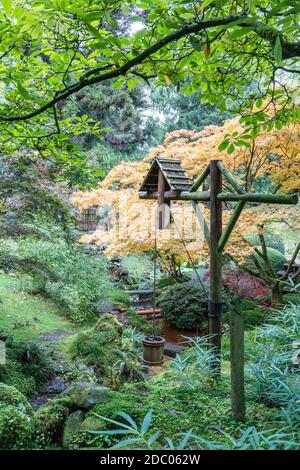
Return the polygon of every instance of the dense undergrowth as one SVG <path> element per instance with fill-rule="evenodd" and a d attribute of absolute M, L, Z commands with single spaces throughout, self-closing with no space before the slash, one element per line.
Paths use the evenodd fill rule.
<path fill-rule="evenodd" d="M 103 256 L 91 256 L 81 248 L 62 241 L 54 242 L 27 237 L 23 239 L 2 241 L 0 248 L 0 266 L 8 272 L 16 270 L 30 275 L 30 279 L 27 283 L 27 288 L 36 293 L 44 293 L 57 302 L 64 310 L 65 315 L 75 323 L 80 324 L 88 322 L 94 319 L 98 302 L 108 297 L 113 286 L 108 273 L 107 264 Z"/>
<path fill-rule="evenodd" d="M 147 374 L 140 364 L 140 338 L 136 329 L 122 326 L 111 314 L 102 315 L 94 326 L 79 330 L 77 335 L 71 338 L 64 350 L 71 364 L 94 366 L 95 376 L 88 378 L 74 374 L 72 387 L 37 410 L 33 410 L 28 400 L 43 384 L 52 372 L 52 361 L 47 352 L 37 346 L 28 346 L 28 342 L 12 339 L 7 340 L 8 364 L 0 367 L 0 440 L 2 448 L 13 449 L 73 449 L 97 449 L 114 447 L 158 449 L 162 448 L 223 449 L 294 449 L 299 447 L 299 370 L 293 346 L 299 336 L 300 320 L 300 305 L 288 304 L 282 309 L 269 314 L 266 323 L 246 330 L 245 340 L 247 409 L 247 422 L 236 424 L 231 415 L 229 345 L 227 332 L 223 336 L 222 379 L 216 380 L 210 367 L 211 354 L 206 347 L 206 338 L 191 339 L 191 348 L 180 354 L 159 372 Z M 22 330 L 29 330 L 30 326 L 25 326 L 9 332 L 12 336 Z M 52 318 L 52 327 L 56 324 Z"/>

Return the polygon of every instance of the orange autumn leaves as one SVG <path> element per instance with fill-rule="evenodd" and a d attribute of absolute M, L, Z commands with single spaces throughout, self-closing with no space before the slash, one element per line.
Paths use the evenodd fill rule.
<path fill-rule="evenodd" d="M 107 207 L 110 214 L 111 223 L 109 229 L 100 222 L 99 227 L 94 233 L 82 236 L 82 241 L 106 246 L 106 255 L 119 254 L 123 255 L 154 250 L 154 212 L 156 205 L 154 201 L 144 201 L 139 199 L 138 190 L 149 166 L 149 162 L 157 156 L 162 155 L 168 158 L 179 159 L 188 176 L 194 177 L 201 173 L 211 159 L 222 159 L 228 168 L 235 173 L 239 181 L 248 191 L 252 191 L 254 181 L 259 177 L 265 175 L 269 177 L 280 192 L 287 192 L 300 189 L 300 150 L 299 146 L 300 126 L 296 124 L 267 133 L 262 133 L 254 140 L 249 140 L 248 146 L 236 147 L 235 152 L 230 155 L 217 149 L 219 145 L 228 134 L 244 132 L 237 119 L 225 121 L 223 126 L 208 126 L 200 132 L 180 130 L 166 134 L 163 144 L 150 151 L 143 161 L 122 163 L 113 168 L 97 189 L 74 194 L 73 202 L 82 210 L 92 207 Z M 194 259 L 208 256 L 208 250 L 190 204 L 186 203 L 172 203 L 177 228 L 172 223 L 169 230 L 160 231 L 157 237 L 157 248 L 162 256 L 175 256 L 176 261 L 188 261 L 187 255 L 177 231 L 178 227 L 189 251 Z M 252 248 L 243 238 L 244 234 L 256 231 L 256 225 L 275 222 L 284 223 L 289 221 L 296 224 L 299 219 L 299 207 L 261 205 L 255 208 L 248 208 L 244 210 L 231 236 L 226 248 L 231 254 L 241 260 L 251 252 Z M 231 208 L 224 208 L 224 226 L 231 215 Z M 209 223 L 209 210 L 201 205 L 208 223 Z M 187 226 L 182 227 L 181 222 L 187 219 Z"/>

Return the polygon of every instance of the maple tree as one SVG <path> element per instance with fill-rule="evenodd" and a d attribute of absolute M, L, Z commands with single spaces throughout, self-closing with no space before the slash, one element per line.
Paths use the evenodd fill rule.
<path fill-rule="evenodd" d="M 239 125 L 236 118 L 225 122 L 221 127 L 209 126 L 200 132 L 178 130 L 167 134 L 163 144 L 154 149 L 140 162 L 123 163 L 113 168 L 97 189 L 89 191 L 79 192 L 74 195 L 73 202 L 82 210 L 92 207 L 109 206 L 111 222 L 110 227 L 100 225 L 94 233 L 84 235 L 81 240 L 106 246 L 105 253 L 109 255 L 134 253 L 152 251 L 154 246 L 154 231 L 156 203 L 139 199 L 138 190 L 147 171 L 151 160 L 160 155 L 170 158 L 181 160 L 183 168 L 190 177 L 195 177 L 203 171 L 210 159 L 222 159 L 231 170 L 235 172 L 247 190 L 251 189 L 256 178 L 266 174 L 276 182 L 276 187 L 280 186 L 282 192 L 300 188 L 296 177 L 297 173 L 297 159 L 300 154 L 297 146 L 298 124 L 268 133 L 263 133 L 248 146 L 236 147 L 232 155 L 218 149 L 219 143 L 223 141 L 225 136 Z M 186 251 L 185 245 L 194 261 L 208 256 L 208 249 L 190 203 L 172 202 L 172 212 L 175 222 L 170 224 L 169 228 L 157 232 L 157 249 L 161 257 L 169 263 L 171 259 L 177 263 L 190 261 Z M 241 264 L 254 248 L 244 237 L 246 233 L 255 233 L 257 224 L 283 223 L 292 225 L 295 231 L 300 231 L 299 207 L 279 206 L 275 208 L 269 205 L 244 208 L 225 250 Z M 223 214 L 224 227 L 232 214 L 232 206 L 228 205 Z M 207 219 L 209 210 L 203 203 L 202 211 Z M 289 170 L 290 178 L 285 176 Z M 183 219 L 185 224 L 180 224 Z M 182 239 L 186 242 L 183 246 Z"/>

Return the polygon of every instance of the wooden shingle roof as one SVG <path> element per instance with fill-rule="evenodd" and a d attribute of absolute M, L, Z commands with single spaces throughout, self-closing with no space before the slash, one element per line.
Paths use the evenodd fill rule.
<path fill-rule="evenodd" d="M 159 169 L 161 169 L 163 173 L 167 183 L 169 187 L 168 190 L 180 191 L 189 191 L 192 186 L 193 182 L 185 173 L 181 165 L 181 160 L 175 160 L 162 157 L 156 157 L 152 162 L 148 172 L 145 177 L 141 187 L 139 191 L 156 192 L 158 189 L 158 177 Z"/>

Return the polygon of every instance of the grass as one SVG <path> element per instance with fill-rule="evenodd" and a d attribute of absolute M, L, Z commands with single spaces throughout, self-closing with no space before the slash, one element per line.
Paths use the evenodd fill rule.
<path fill-rule="evenodd" d="M 58 329 L 77 331 L 78 329 L 74 325 L 64 318 L 62 310 L 51 301 L 31 294 L 22 289 L 23 285 L 22 278 L 1 274 L 0 277 L 0 332 L 14 337 L 20 340 L 29 341 L 47 332 Z"/>

